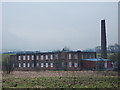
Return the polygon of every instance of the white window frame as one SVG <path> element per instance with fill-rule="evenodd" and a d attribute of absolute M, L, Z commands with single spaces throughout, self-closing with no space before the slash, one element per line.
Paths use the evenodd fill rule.
<path fill-rule="evenodd" d="M 21 67 L 21 63 L 20 62 L 18 67 Z"/>
<path fill-rule="evenodd" d="M 74 59 L 78 59 L 78 55 L 76 53 L 74 56 Z"/>
<path fill-rule="evenodd" d="M 50 63 L 50 67 L 53 67 L 53 63 Z"/>
<path fill-rule="evenodd" d="M 48 67 L 48 63 L 45 64 L 46 68 Z"/>
<path fill-rule="evenodd" d="M 30 60 L 30 56 L 27 56 L 27 60 Z"/>
<path fill-rule="evenodd" d="M 34 60 L 34 55 L 30 56 L 32 57 L 32 60 Z"/>
<path fill-rule="evenodd" d="M 26 56 L 23 56 L 23 60 L 26 60 Z"/>
<path fill-rule="evenodd" d="M 21 60 L 21 56 L 18 56 L 18 60 Z"/>
<path fill-rule="evenodd" d="M 30 67 L 30 63 L 27 63 L 27 67 Z"/>
<path fill-rule="evenodd" d="M 72 67 L 72 62 L 69 62 L 69 67 Z"/>
<path fill-rule="evenodd" d="M 32 63 L 32 67 L 34 67 L 34 63 Z"/>
<path fill-rule="evenodd" d="M 71 53 L 68 54 L 68 59 L 71 59 Z"/>
<path fill-rule="evenodd" d="M 51 53 L 50 57 L 51 61 L 53 59 L 53 55 Z"/>
<path fill-rule="evenodd" d="M 45 55 L 46 60 L 48 60 L 48 55 Z"/>
<path fill-rule="evenodd" d="M 58 59 L 58 54 L 55 54 L 55 59 Z"/>
<path fill-rule="evenodd" d="M 104 63 L 104 67 L 107 68 L 108 68 L 108 62 L 106 60 Z"/>
<path fill-rule="evenodd" d="M 26 67 L 26 63 L 23 63 L 23 67 Z"/>
<path fill-rule="evenodd" d="M 41 57 L 41 60 L 44 60 L 44 55 L 39 56 Z"/>
<path fill-rule="evenodd" d="M 37 60 L 39 60 L 39 56 L 37 54 L 36 59 Z"/>
<path fill-rule="evenodd" d="M 14 63 L 12 64 L 13 68 L 15 67 Z"/>
<path fill-rule="evenodd" d="M 37 63 L 36 66 L 39 67 L 39 63 Z"/>
<path fill-rule="evenodd" d="M 44 63 L 41 63 L 41 67 L 44 67 Z"/>
<path fill-rule="evenodd" d="M 65 65 L 64 61 L 63 63 L 62 61 L 62 67 L 66 66 Z"/>
<path fill-rule="evenodd" d="M 78 68 L 76 67 L 78 67 L 78 63 L 76 62 L 74 62 L 74 67 Z"/>

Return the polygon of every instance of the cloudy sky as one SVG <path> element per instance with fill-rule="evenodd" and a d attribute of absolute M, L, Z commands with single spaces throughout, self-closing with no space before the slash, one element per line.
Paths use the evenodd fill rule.
<path fill-rule="evenodd" d="M 40 3 L 26 2 L 18 2 L 12 2 L 10 3 L 6 2 L 8 3 L 3 3 L 2 12 L 2 22 L 3 26 L 2 37 L 2 43 L 3 49 L 7 49 L 26 50 L 35 50 L 46 51 L 50 51 L 58 49 L 61 49 L 66 46 L 70 48 L 72 50 L 78 50 L 78 49 L 82 50 L 86 49 L 93 48 L 100 45 L 100 20 L 102 19 L 106 19 L 107 35 L 107 43 L 108 45 L 113 44 L 118 42 L 118 3 L 116 2 L 102 2 L 104 3 L 96 2 L 80 2 L 76 3 L 70 2 L 62 3 L 58 2 L 56 3 L 52 2 L 48 3 L 38 2 Z"/>

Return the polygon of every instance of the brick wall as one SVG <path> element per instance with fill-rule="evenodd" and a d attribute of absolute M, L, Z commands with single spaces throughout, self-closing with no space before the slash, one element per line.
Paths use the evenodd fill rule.
<path fill-rule="evenodd" d="M 60 51 L 62 52 L 51 52 L 31 54 L 20 54 L 12 55 L 10 56 L 10 60 L 13 62 L 15 70 L 80 70 L 84 67 L 88 68 L 94 66 L 94 64 L 95 63 L 91 62 L 86 63 L 83 65 L 84 62 L 81 61 L 81 57 L 82 59 L 81 55 L 83 55 L 83 58 L 96 58 L 96 53 L 92 52 L 78 52 L 76 51 L 72 52 L 74 51 L 68 52 L 64 52 Z M 34 67 L 33 65 L 34 63 Z M 43 67 L 41 66 L 43 65 Z M 42 62 L 42 65 L 41 64 Z"/>

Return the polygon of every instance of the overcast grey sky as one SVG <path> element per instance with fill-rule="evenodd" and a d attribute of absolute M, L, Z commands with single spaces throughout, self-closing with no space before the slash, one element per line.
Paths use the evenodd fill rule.
<path fill-rule="evenodd" d="M 100 45 L 100 20 L 102 19 L 106 19 L 107 35 L 107 44 L 113 44 L 118 42 L 118 3 L 116 2 L 106 2 L 108 3 L 102 2 L 104 3 L 96 2 L 81 2 L 75 3 L 71 2 L 65 3 L 52 3 L 54 2 L 48 3 L 41 3 L 43 2 L 36 3 L 30 2 L 16 3 L 10 2 L 12 3 L 3 3 L 2 12 L 3 16 L 2 25 L 3 23 L 2 39 L 3 49 L 34 50 L 47 51 L 51 51 L 57 49 L 61 49 L 65 46 L 69 47 L 71 50 L 75 50 L 79 49 L 82 50 L 96 47 L 96 46 Z"/>

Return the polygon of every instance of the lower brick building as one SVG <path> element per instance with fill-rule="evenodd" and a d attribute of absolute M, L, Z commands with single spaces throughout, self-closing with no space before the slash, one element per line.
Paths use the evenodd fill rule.
<path fill-rule="evenodd" d="M 111 60 L 107 59 L 106 59 L 92 58 L 90 59 L 82 59 L 82 69 L 85 70 L 113 70 L 113 62 Z"/>
<path fill-rule="evenodd" d="M 83 60 L 81 59 L 89 59 L 96 58 L 96 53 L 94 52 L 89 52 L 73 51 L 59 51 L 57 52 L 48 52 L 32 53 L 20 53 L 13 55 L 10 56 L 10 60 L 15 71 L 16 70 L 82 70 L 83 68 Z"/>

